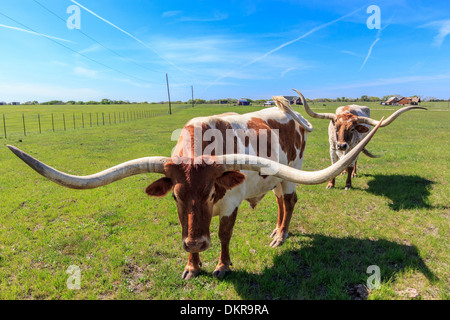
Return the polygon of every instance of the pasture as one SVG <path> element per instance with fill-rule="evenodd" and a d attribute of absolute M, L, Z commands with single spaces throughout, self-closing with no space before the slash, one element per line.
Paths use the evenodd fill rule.
<path fill-rule="evenodd" d="M 449 299 L 449 204 L 450 200 L 448 167 L 449 151 L 450 114 L 445 102 L 443 106 L 433 105 L 429 111 L 416 110 L 405 113 L 389 126 L 379 130 L 368 146 L 369 151 L 383 156 L 374 160 L 361 155 L 358 162 L 358 178 L 353 180 L 353 190 L 344 191 L 345 177 L 337 177 L 335 190 L 325 190 L 326 184 L 311 186 L 297 185 L 298 200 L 291 222 L 289 238 L 281 247 L 274 249 L 269 246 L 271 232 L 276 225 L 277 206 L 274 194 L 270 192 L 253 211 L 247 202 L 241 205 L 230 245 L 233 272 L 220 281 L 212 277 L 220 251 L 217 216 L 211 222 L 211 247 L 201 254 L 203 274 L 186 282 L 180 278 L 188 256 L 181 247 L 181 227 L 178 221 L 176 206 L 170 194 L 163 198 L 149 198 L 143 190 L 161 175 L 155 174 L 134 176 L 97 189 L 83 191 L 67 189 L 51 182 L 34 172 L 6 148 L 7 144 L 14 145 L 55 168 L 75 175 L 87 175 L 135 158 L 157 155 L 169 156 L 177 141 L 171 141 L 172 132 L 181 127 L 192 117 L 233 111 L 243 113 L 258 110 L 260 106 L 200 105 L 190 109 L 189 105 L 174 107 L 174 114 L 170 116 L 165 113 L 167 105 L 141 105 L 136 107 L 153 113 L 152 117 L 109 125 L 53 131 L 49 127 L 41 134 L 36 130 L 24 136 L 19 129 L 0 139 L 0 299 L 353 299 L 358 297 L 357 286 L 366 283 L 369 276 L 366 269 L 373 264 L 381 270 L 381 287 L 368 292 L 368 299 Z M 330 165 L 328 142 L 328 121 L 309 118 L 302 107 L 294 106 L 314 127 L 314 131 L 308 135 L 303 170 L 319 170 Z M 24 112 L 49 114 L 52 108 L 75 112 L 67 106 L 3 106 L 8 117 L 19 116 Z M 69 290 L 66 285 L 69 275 L 66 271 L 73 264 L 81 269 L 81 289 Z M 389 116 L 397 107 L 369 104 L 374 119 Z M 337 103 L 315 104 L 312 108 L 318 112 L 334 112 Z M 77 106 L 87 112 L 94 112 L 101 106 Z M 135 106 L 110 106 L 122 112 Z"/>

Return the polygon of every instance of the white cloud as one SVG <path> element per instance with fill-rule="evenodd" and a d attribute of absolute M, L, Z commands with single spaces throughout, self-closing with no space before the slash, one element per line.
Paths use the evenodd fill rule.
<path fill-rule="evenodd" d="M 89 88 L 74 88 L 51 84 L 33 83 L 0 83 L 0 92 L 4 92 L 2 99 L 6 101 L 20 101 L 22 102 L 32 100 L 44 101 L 56 99 L 60 99 L 64 101 L 71 100 L 94 100 L 105 95 L 103 92 Z"/>
<path fill-rule="evenodd" d="M 224 20 L 228 18 L 228 15 L 224 13 L 218 12 L 216 12 L 210 15 L 196 16 L 189 16 L 183 15 L 183 11 L 179 10 L 174 10 L 170 11 L 166 11 L 162 13 L 161 17 L 164 18 L 171 18 L 176 17 L 175 21 L 180 22 L 211 22 Z"/>
<path fill-rule="evenodd" d="M 94 44 L 85 49 L 78 51 L 79 53 L 83 54 L 92 52 L 96 52 L 100 51 L 104 49 L 101 45 L 97 44 Z"/>
<path fill-rule="evenodd" d="M 99 72 L 96 70 L 89 69 L 81 67 L 78 66 L 73 69 L 73 72 L 77 75 L 89 78 L 97 78 Z"/>
<path fill-rule="evenodd" d="M 391 85 L 408 83 L 419 82 L 427 82 L 440 81 L 450 79 L 450 74 L 437 74 L 439 75 L 417 76 L 410 76 L 390 78 L 381 78 L 374 81 L 366 82 L 360 82 L 343 85 L 334 87 L 329 87 L 320 90 L 340 90 L 347 89 L 362 88 Z"/>
<path fill-rule="evenodd" d="M 161 16 L 164 18 L 176 16 L 182 13 L 182 11 L 178 10 L 174 10 L 172 11 L 167 11 L 163 12 Z"/>
<path fill-rule="evenodd" d="M 224 13 L 217 12 L 213 14 L 213 15 L 205 17 L 204 16 L 198 17 L 188 16 L 184 16 L 179 19 L 179 21 L 186 22 L 209 22 L 220 21 L 224 20 L 228 18 L 228 15 Z"/>
<path fill-rule="evenodd" d="M 244 80 L 265 80 L 278 78 L 282 72 L 286 73 L 295 69 L 304 70 L 312 67 L 309 62 L 302 61 L 298 57 L 285 54 L 272 55 L 244 69 L 236 69 L 236 66 L 243 65 L 248 61 L 252 60 L 258 57 L 260 44 L 256 44 L 242 37 L 218 36 L 212 36 L 185 38 L 180 39 L 174 38 L 153 38 L 152 42 L 162 54 L 175 63 L 184 65 L 195 78 L 196 83 L 201 82 L 211 84 L 212 79 L 222 78 L 225 74 L 229 79 Z M 214 85 L 223 85 L 227 83 L 219 80 L 214 81 Z M 191 76 L 188 81 L 193 81 Z M 183 77 L 179 73 L 178 78 Z"/>
<path fill-rule="evenodd" d="M 439 21 L 441 22 L 437 23 L 438 27 L 438 33 L 434 38 L 434 45 L 440 47 L 444 40 L 447 35 L 450 34 L 450 20 L 446 20 L 444 21 Z"/>
<path fill-rule="evenodd" d="M 427 28 L 436 29 L 438 33 L 434 36 L 433 41 L 433 45 L 439 47 L 441 46 L 444 40 L 449 33 L 450 35 L 450 19 L 446 19 L 448 20 L 443 20 L 433 21 L 429 23 L 419 26 L 419 28 Z"/>
<path fill-rule="evenodd" d="M 281 77 L 284 77 L 286 73 L 287 73 L 298 68 L 294 67 L 291 67 L 285 70 L 281 73 Z"/>
<path fill-rule="evenodd" d="M 372 50 L 374 46 L 380 39 L 381 38 L 376 38 L 374 42 L 372 43 L 370 47 L 367 55 L 363 63 L 360 68 L 360 72 L 364 67 L 371 54 Z"/>
<path fill-rule="evenodd" d="M 18 31 L 35 35 L 45 37 L 50 39 L 62 41 L 71 43 L 75 43 L 73 41 L 61 38 L 48 35 L 32 31 L 16 27 L 0 24 L 0 28 L 1 27 Z"/>
<path fill-rule="evenodd" d="M 184 70 L 165 58 L 157 51 L 152 47 L 146 43 L 134 36 L 130 33 L 119 27 L 110 21 L 100 16 L 94 12 L 74 0 L 69 0 L 85 10 L 104 22 L 118 30 L 139 43 L 156 54 L 156 55 L 169 64 L 176 68 L 180 71 L 185 72 Z"/>

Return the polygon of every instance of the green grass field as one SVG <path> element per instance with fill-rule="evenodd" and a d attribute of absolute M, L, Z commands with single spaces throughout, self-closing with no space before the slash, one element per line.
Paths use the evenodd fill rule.
<path fill-rule="evenodd" d="M 53 131 L 48 126 L 41 135 L 36 128 L 24 136 L 19 127 L 6 138 L 0 138 L 0 299 L 353 299 L 358 284 L 366 284 L 368 266 L 377 265 L 381 272 L 381 288 L 369 290 L 368 299 L 449 299 L 449 176 L 448 172 L 450 115 L 446 104 L 433 105 L 430 111 L 417 110 L 406 113 L 388 127 L 380 129 L 367 147 L 374 153 L 381 154 L 382 158 L 370 159 L 362 155 L 358 163 L 360 176 L 353 181 L 354 190 L 344 191 L 345 177 L 337 177 L 335 190 L 325 190 L 325 184 L 313 186 L 297 186 L 298 200 L 291 223 L 290 235 L 284 245 L 275 249 L 270 247 L 270 233 L 276 225 L 277 205 L 273 194 L 269 193 L 253 211 L 246 202 L 241 205 L 230 246 L 233 272 L 221 281 L 211 277 L 219 256 L 218 218 L 212 219 L 212 247 L 202 254 L 203 274 L 186 282 L 180 277 L 189 256 L 181 247 L 181 227 L 178 221 L 175 204 L 170 195 L 160 199 L 150 198 L 143 192 L 146 186 L 158 178 L 157 174 L 134 176 L 97 189 L 83 191 L 67 189 L 48 181 L 27 166 L 6 148 L 7 144 L 14 145 L 57 169 L 77 175 L 90 174 L 134 158 L 156 155 L 169 156 L 176 142 L 171 140 L 171 133 L 193 117 L 232 111 L 243 113 L 256 110 L 262 107 L 203 105 L 192 108 L 178 107 L 172 117 L 166 114 L 166 106 L 134 106 L 156 113 L 151 117 L 110 125 Z M 308 118 L 315 129 L 308 137 L 303 170 L 319 170 L 330 164 L 326 121 Z M 22 112 L 49 114 L 67 108 L 67 113 L 76 112 L 68 107 L 31 106 L 6 107 L 2 110 L 10 117 L 21 117 Z M 70 275 L 65 272 L 71 264 L 81 268 L 81 290 L 69 290 L 65 284 Z M 372 117 L 378 119 L 393 112 L 393 107 L 373 104 Z M 332 112 L 337 104 L 316 104 L 310 106 L 320 112 Z M 82 112 L 102 112 L 99 106 L 80 106 Z M 132 106 L 112 106 L 117 111 L 125 111 Z M 301 114 L 306 115 L 303 109 L 295 107 Z"/>

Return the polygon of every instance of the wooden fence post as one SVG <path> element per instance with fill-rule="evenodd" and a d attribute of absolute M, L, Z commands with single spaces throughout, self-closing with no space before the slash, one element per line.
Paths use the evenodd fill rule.
<path fill-rule="evenodd" d="M 22 114 L 23 122 L 23 127 L 24 135 L 26 136 L 25 120 L 24 114 Z"/>
<path fill-rule="evenodd" d="M 6 127 L 5 116 L 3 113 L 3 122 L 4 130 L 5 140 L 7 138 Z"/>

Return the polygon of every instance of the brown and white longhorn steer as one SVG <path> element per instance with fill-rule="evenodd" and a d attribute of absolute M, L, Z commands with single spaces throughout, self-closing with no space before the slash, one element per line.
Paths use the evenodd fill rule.
<path fill-rule="evenodd" d="M 274 97 L 278 107 L 271 108 L 242 115 L 230 114 L 193 119 L 187 123 L 171 158 L 163 157 L 149 157 L 132 160 L 90 176 L 72 176 L 54 169 L 12 146 L 8 146 L 13 152 L 35 170 L 52 181 L 69 188 L 86 189 L 99 187 L 132 175 L 151 172 L 162 173 L 163 177 L 149 185 L 146 189 L 147 194 L 161 197 L 172 191 L 177 205 L 178 216 L 182 227 L 182 246 L 189 254 L 188 262 L 182 275 L 185 280 L 199 274 L 201 263 L 199 253 L 210 247 L 210 223 L 213 216 L 220 216 L 219 235 L 221 243 L 221 254 L 213 275 L 220 278 L 230 271 L 230 261 L 229 245 L 239 206 L 245 199 L 254 207 L 268 191 L 274 190 L 278 205 L 278 215 L 277 226 L 271 235 L 275 239 L 270 243 L 274 247 L 279 246 L 286 239 L 293 209 L 297 200 L 295 184 L 321 184 L 343 171 L 375 134 L 376 128 L 351 152 L 333 165 L 320 171 L 308 172 L 300 170 L 302 164 L 307 132 L 313 129 L 302 116 L 290 109 L 288 102 L 283 98 Z M 276 161 L 269 159 L 275 155 Z"/>
<path fill-rule="evenodd" d="M 305 110 L 311 116 L 315 118 L 331 120 L 328 129 L 331 162 L 335 163 L 351 150 L 367 135 L 371 128 L 370 126 L 376 126 L 380 122 L 370 118 L 370 110 L 367 106 L 351 105 L 343 106 L 336 109 L 336 113 L 316 113 L 311 110 L 306 102 L 304 104 Z M 408 106 L 398 110 L 385 120 L 380 127 L 385 127 L 391 123 L 404 112 L 414 109 L 422 109 L 427 110 L 426 108 L 414 106 Z M 352 188 L 352 177 L 356 177 L 356 168 L 358 157 L 356 157 L 354 161 L 346 168 L 347 176 L 345 190 Z M 374 155 L 365 148 L 361 151 L 368 156 L 374 158 L 379 157 Z M 334 188 L 335 184 L 334 176 L 327 185 L 327 189 Z M 299 93 L 297 90 L 293 89 Z"/>

